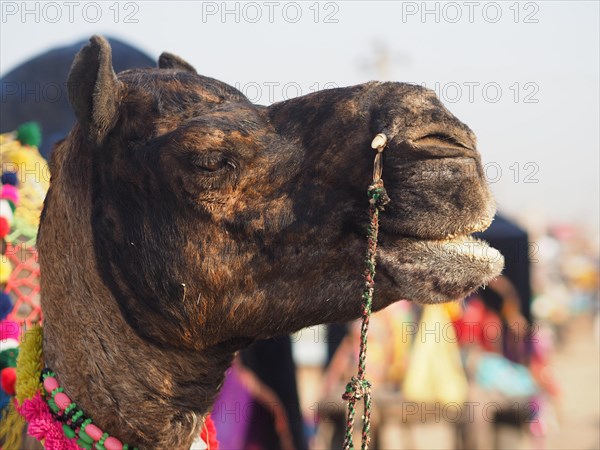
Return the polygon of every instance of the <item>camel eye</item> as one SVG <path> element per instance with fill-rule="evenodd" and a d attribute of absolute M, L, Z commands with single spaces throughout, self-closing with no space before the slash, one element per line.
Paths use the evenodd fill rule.
<path fill-rule="evenodd" d="M 192 159 L 192 163 L 195 167 L 204 172 L 210 173 L 214 173 L 224 169 L 228 167 L 235 167 L 235 165 L 229 161 L 223 153 L 219 152 L 207 152 L 199 155 L 195 155 Z"/>

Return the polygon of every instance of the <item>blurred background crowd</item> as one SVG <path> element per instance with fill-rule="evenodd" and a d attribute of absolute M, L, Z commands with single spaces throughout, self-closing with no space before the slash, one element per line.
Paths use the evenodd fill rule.
<path fill-rule="evenodd" d="M 553 448 L 600 449 L 600 361 L 598 191 L 598 133 L 598 40 L 592 45 L 588 38 L 598 37 L 598 10 L 579 4 L 567 11 L 541 1 L 533 11 L 549 30 L 562 13 L 568 29 L 575 30 L 578 17 L 597 15 L 570 36 L 570 45 L 558 47 L 563 57 L 583 38 L 577 54 L 588 63 L 577 70 L 576 87 L 570 74 L 557 74 L 576 99 L 568 106 L 583 113 L 579 130 L 587 139 L 569 137 L 574 148 L 561 147 L 562 134 L 551 146 L 547 141 L 553 127 L 532 120 L 516 127 L 515 147 L 540 140 L 538 145 L 518 161 L 517 169 L 527 170 L 528 161 L 539 161 L 540 183 L 523 185 L 515 170 L 497 155 L 497 160 L 514 181 L 510 189 L 502 182 L 493 186 L 499 198 L 500 211 L 491 227 L 480 236 L 502 252 L 507 262 L 502 276 L 467 299 L 439 306 L 420 306 L 402 300 L 373 316 L 369 338 L 368 375 L 373 384 L 374 407 L 372 448 L 389 449 Z M 360 324 L 350 323 L 319 326 L 257 343 L 239 355 L 228 376 L 213 413 L 222 449 L 313 449 L 340 448 L 345 424 L 345 405 L 340 396 L 356 368 Z M 35 248 L 37 221 L 49 179 L 46 162 L 55 141 L 65 136 L 75 121 L 65 95 L 60 95 L 72 58 L 83 43 L 72 38 L 68 46 L 23 45 L 32 51 L 2 59 L 2 96 L 0 120 L 2 165 L 1 216 L 2 258 L 0 319 L 20 327 L 39 321 L 39 276 Z M 137 38 L 121 24 L 103 23 L 104 29 L 83 32 L 74 23 L 65 34 L 81 37 L 106 29 L 122 39 L 111 39 L 115 70 L 155 65 L 155 60 L 134 45 Z M 369 78 L 398 78 L 395 63 L 411 74 L 410 55 L 395 51 L 388 39 L 375 43 L 368 58 L 361 63 Z M 16 357 L 14 329 L 5 326 L 1 337 L 0 366 L 3 370 L 0 408 L 4 406 Z M 481 126 L 484 143 L 498 137 L 505 144 L 511 144 L 510 131 L 502 124 Z M 180 43 L 164 36 L 160 45 L 153 41 L 153 54 L 168 50 L 183 54 Z M 574 163 L 560 167 L 563 178 L 551 176 L 553 158 L 560 161 L 559 151 L 572 156 Z M 449 109 L 487 111 L 490 101 L 482 106 L 464 102 Z M 405 7 L 399 17 L 408 28 L 417 26 Z M 500 54 L 500 72 L 506 72 L 512 57 Z M 417 45 L 436 56 L 439 49 L 420 40 Z M 527 73 L 529 59 L 522 55 L 517 73 Z M 239 24 L 220 21 L 218 30 L 235 30 Z M 527 195 L 542 196 L 545 189 L 549 198 L 525 203 Z M 545 65 L 550 57 L 540 50 L 534 54 Z M 466 123 L 489 123 L 489 118 L 467 118 Z M 10 26 L 2 29 L 3 56 Z M 521 42 L 534 42 L 534 35 L 520 34 Z M 556 153 L 543 157 L 535 155 L 547 147 Z M 344 3 L 328 2 L 338 8 L 343 19 Z M 317 73 L 323 62 L 309 60 Z M 484 36 L 503 41 L 493 30 Z M 209 29 L 211 16 L 199 16 Z M 260 64 L 260 55 L 249 60 L 243 63 Z M 439 30 L 432 40 L 440 39 L 445 29 Z M 331 47 L 348 49 L 340 41 Z M 590 94 L 584 101 L 578 88 Z M 37 22 L 41 31 L 51 25 Z M 265 33 L 271 45 L 277 40 Z M 553 114 L 567 114 L 558 108 Z M 232 58 L 222 58 L 226 66 Z"/>
<path fill-rule="evenodd" d="M 521 217 L 522 229 L 512 225 L 498 237 L 495 224 L 487 233 L 492 244 L 504 248 L 507 259 L 507 274 L 463 302 L 439 306 L 418 306 L 404 301 L 375 314 L 370 338 L 369 373 L 376 387 L 374 395 L 377 411 L 375 425 L 378 448 L 428 449 L 433 448 L 595 448 L 598 443 L 598 400 L 599 309 L 598 284 L 599 280 L 598 235 L 568 224 L 533 223 Z M 297 335 L 296 350 L 300 361 L 299 382 L 305 420 L 312 425 L 314 448 L 338 448 L 343 437 L 344 411 L 339 394 L 355 369 L 358 344 L 358 324 L 351 324 L 328 364 L 328 352 L 314 347 L 332 346 L 329 339 L 317 340 L 315 335 L 335 340 L 335 329 L 305 332 Z M 525 298 L 517 287 L 522 277 L 530 274 L 531 294 Z M 530 230 L 522 247 L 514 244 L 525 236 L 524 229 Z"/>

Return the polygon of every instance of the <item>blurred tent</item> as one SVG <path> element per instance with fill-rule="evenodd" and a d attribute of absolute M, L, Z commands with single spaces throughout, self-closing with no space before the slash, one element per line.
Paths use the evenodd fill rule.
<path fill-rule="evenodd" d="M 35 121 L 40 124 L 44 139 L 39 150 L 44 157 L 48 157 L 55 142 L 65 137 L 75 123 L 75 118 L 68 100 L 66 83 L 71 64 L 76 54 L 87 41 L 81 41 L 72 45 L 52 49 L 28 60 L 4 75 L 0 81 L 0 94 L 2 100 L 0 106 L 0 133 L 11 132 L 24 122 Z M 156 66 L 156 61 L 141 51 L 117 39 L 108 38 L 113 50 L 112 56 L 114 69 L 117 73 L 130 68 Z"/>
<path fill-rule="evenodd" d="M 535 248 L 530 246 L 528 235 L 523 229 L 500 214 L 497 214 L 494 220 L 488 229 L 481 233 L 476 234 L 476 237 L 484 240 L 499 251 L 505 257 L 505 266 L 503 273 L 514 285 L 519 295 L 521 314 L 531 323 L 531 311 L 530 252 Z M 495 309 L 500 309 L 501 306 L 497 304 L 500 299 L 495 297 L 493 292 L 489 290 L 482 290 L 482 298 Z"/>

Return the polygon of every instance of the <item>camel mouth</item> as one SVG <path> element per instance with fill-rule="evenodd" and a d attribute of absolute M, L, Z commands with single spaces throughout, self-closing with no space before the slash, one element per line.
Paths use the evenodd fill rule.
<path fill-rule="evenodd" d="M 480 287 L 485 285 L 500 274 L 504 266 L 504 259 L 500 252 L 481 240 L 469 235 L 461 235 L 438 239 L 417 239 L 410 237 L 395 236 L 390 242 L 390 236 L 386 236 L 386 240 L 379 248 L 379 263 L 382 270 L 395 286 L 404 292 L 408 292 L 408 299 L 421 303 L 437 303 L 461 299 Z"/>
<path fill-rule="evenodd" d="M 402 225 L 398 226 L 393 220 L 382 220 L 380 226 L 382 231 L 381 235 L 384 241 L 392 241 L 403 238 L 425 241 L 450 243 L 463 242 L 470 239 L 472 234 L 484 232 L 491 225 L 496 211 L 495 204 L 491 204 L 486 212 L 475 220 L 470 222 L 451 221 L 450 223 L 445 223 L 446 227 L 433 228 L 425 227 L 417 231 L 413 231 Z"/>

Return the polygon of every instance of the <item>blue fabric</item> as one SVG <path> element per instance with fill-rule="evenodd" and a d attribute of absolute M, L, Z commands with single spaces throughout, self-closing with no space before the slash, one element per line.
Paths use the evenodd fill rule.
<path fill-rule="evenodd" d="M 2 388 L 0 388 L 0 412 L 7 406 L 9 402 L 11 397 L 7 394 L 6 394 Z"/>
<path fill-rule="evenodd" d="M 4 292 L 0 292 L 0 320 L 4 320 L 8 314 L 12 311 L 13 305 L 9 295 Z"/>
<path fill-rule="evenodd" d="M 477 366 L 476 375 L 476 381 L 484 389 L 498 391 L 508 397 L 529 397 L 534 395 L 538 392 L 538 388 L 529 371 L 525 366 L 510 361 L 501 355 L 492 353 L 484 353 L 480 358 Z"/>

